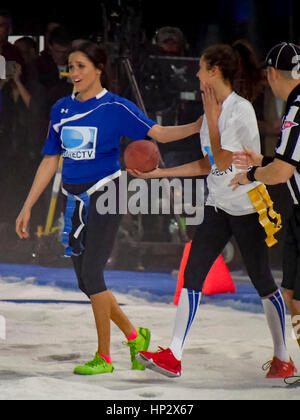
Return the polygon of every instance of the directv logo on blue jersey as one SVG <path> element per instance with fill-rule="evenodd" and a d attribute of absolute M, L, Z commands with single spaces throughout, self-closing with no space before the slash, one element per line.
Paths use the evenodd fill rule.
<path fill-rule="evenodd" d="M 88 160 L 95 159 L 95 154 L 97 139 L 97 127 L 68 127 L 64 126 L 62 130 L 61 135 L 62 147 L 66 150 L 62 154 L 63 157 L 67 157 L 74 160 Z"/>

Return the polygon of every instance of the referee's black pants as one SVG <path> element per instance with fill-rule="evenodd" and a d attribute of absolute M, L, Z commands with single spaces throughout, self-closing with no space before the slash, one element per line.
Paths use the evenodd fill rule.
<path fill-rule="evenodd" d="M 232 216 L 222 210 L 209 206 L 205 206 L 204 217 L 203 223 L 198 226 L 193 239 L 190 253 L 184 276 L 184 287 L 192 290 L 201 291 L 205 280 L 210 269 L 217 258 L 221 253 L 232 236 L 234 236 L 237 242 L 249 276 L 258 293 L 262 298 L 274 293 L 278 289 L 269 266 L 269 261 L 268 248 L 265 242 L 266 234 L 264 228 L 260 225 L 257 213 L 240 216 Z"/>
<path fill-rule="evenodd" d="M 283 276 L 282 287 L 289 290 L 293 290 L 293 299 L 300 301 L 300 205 L 294 205 L 288 221 L 286 230 L 285 235 L 285 239 L 283 251 Z"/>

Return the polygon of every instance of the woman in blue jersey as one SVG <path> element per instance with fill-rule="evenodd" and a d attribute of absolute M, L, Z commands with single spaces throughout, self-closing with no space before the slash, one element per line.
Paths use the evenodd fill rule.
<path fill-rule="evenodd" d="M 265 241 L 265 231 L 259 223 L 258 215 L 247 193 L 258 184 L 244 186 L 233 192 L 228 184 L 237 170 L 233 162 L 233 153 L 250 144 L 254 150 L 260 150 L 260 141 L 255 112 L 250 102 L 233 91 L 237 81 L 246 80 L 248 72 L 237 74 L 246 63 L 251 64 L 253 58 L 251 50 L 246 44 L 237 42 L 233 47 L 226 45 L 215 45 L 208 48 L 202 54 L 198 76 L 201 84 L 205 115 L 200 132 L 200 141 L 204 159 L 173 168 L 159 168 L 147 174 L 131 171 L 133 175 L 150 178 L 199 176 L 207 174 L 208 195 L 204 213 L 204 222 L 198 226 L 194 236 L 189 257 L 184 275 L 184 283 L 177 310 L 173 335 L 169 348 L 154 353 L 145 351 L 139 352 L 136 358 L 145 366 L 167 376 L 181 376 L 181 362 L 185 341 L 198 309 L 201 300 L 202 288 L 211 267 L 232 236 L 234 236 L 241 252 L 249 276 L 261 298 L 274 343 L 274 358 L 269 364 L 268 378 L 292 376 L 296 369 L 287 350 L 285 340 L 285 308 L 281 293 L 273 278 L 268 261 L 268 251 Z M 246 83 L 239 92 L 243 94 L 247 93 Z"/>
<path fill-rule="evenodd" d="M 67 197 L 63 238 L 67 254 L 71 255 L 80 288 L 91 300 L 98 336 L 98 348 L 93 360 L 75 368 L 74 372 L 80 374 L 98 374 L 114 371 L 110 354 L 110 320 L 114 322 L 124 334 L 130 349 L 133 369 L 145 369 L 135 360 L 135 353 L 139 350 L 147 350 L 151 334 L 147 328 L 135 328 L 121 309 L 112 293 L 106 287 L 103 275 L 104 268 L 111 252 L 120 221 L 120 214 L 98 214 L 95 203 L 103 191 L 103 186 L 113 182 L 118 197 L 118 178 L 120 174 L 119 155 L 121 136 L 128 136 L 134 140 L 143 139 L 148 136 L 161 142 L 172 141 L 187 137 L 199 131 L 200 127 L 200 119 L 194 123 L 173 127 L 163 127 L 146 117 L 135 104 L 105 89 L 105 72 L 106 56 L 103 50 L 96 44 L 86 41 L 76 43 L 69 56 L 69 71 L 76 94 L 61 99 L 52 108 L 49 132 L 43 151 L 44 157 L 38 169 L 31 189 L 16 222 L 16 231 L 20 238 L 29 238 L 28 227 L 32 208 L 57 171 L 60 155 L 64 157 L 62 172 L 63 191 Z"/>

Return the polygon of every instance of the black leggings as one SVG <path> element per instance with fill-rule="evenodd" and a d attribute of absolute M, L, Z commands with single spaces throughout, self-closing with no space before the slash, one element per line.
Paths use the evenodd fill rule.
<path fill-rule="evenodd" d="M 90 202 L 90 206 L 87 223 L 80 238 L 84 247 L 82 254 L 78 256 L 72 256 L 73 263 L 78 282 L 79 288 L 89 297 L 93 295 L 107 290 L 103 273 L 104 269 L 112 251 L 122 216 L 118 214 L 106 214 L 102 215 L 97 212 L 96 205 L 97 200 L 104 191 L 92 193 Z M 79 194 L 88 189 L 92 184 L 74 186 L 64 185 L 65 189 L 74 194 Z M 78 213 L 79 203 L 77 203 L 75 211 L 72 220 L 74 228 L 80 224 Z M 109 182 L 115 182 L 117 197 L 119 197 L 119 184 L 118 179 Z"/>
<path fill-rule="evenodd" d="M 220 255 L 230 238 L 234 236 L 241 252 L 248 274 L 254 286 L 262 298 L 273 293 L 278 289 L 271 272 L 269 265 L 268 247 L 265 242 L 266 234 L 259 222 L 257 213 L 240 216 L 232 216 L 221 210 L 210 206 L 205 206 L 204 222 L 198 226 L 193 239 L 190 253 L 184 276 L 184 287 L 190 289 L 201 291 L 208 272 L 218 256 Z"/>
<path fill-rule="evenodd" d="M 300 301 L 300 205 L 294 205 L 293 210 L 288 221 L 287 227 L 285 235 L 285 241 L 283 251 L 283 278 L 282 287 L 289 290 L 293 290 L 294 293 L 293 298 L 296 300 Z"/>

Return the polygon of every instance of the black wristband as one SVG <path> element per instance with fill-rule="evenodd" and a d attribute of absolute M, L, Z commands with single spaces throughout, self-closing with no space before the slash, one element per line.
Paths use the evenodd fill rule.
<path fill-rule="evenodd" d="M 256 181 L 255 176 L 255 172 L 258 167 L 259 166 L 253 166 L 247 173 L 247 178 L 250 182 L 254 182 Z"/>

